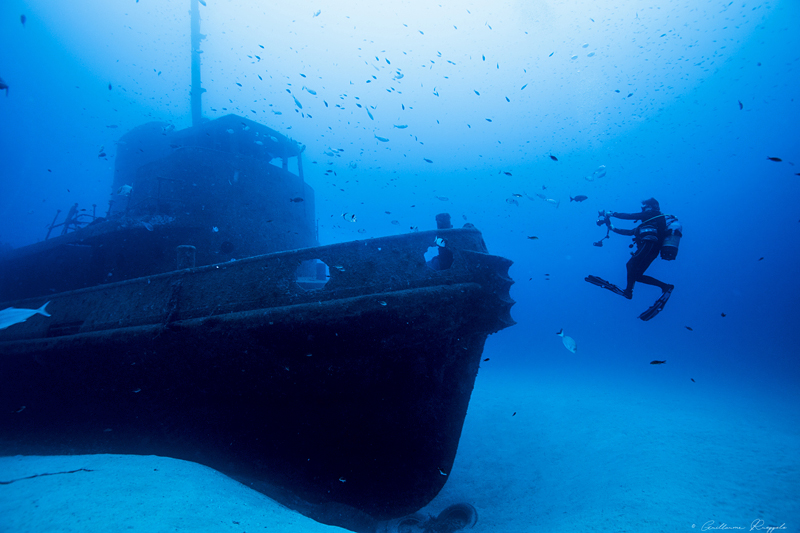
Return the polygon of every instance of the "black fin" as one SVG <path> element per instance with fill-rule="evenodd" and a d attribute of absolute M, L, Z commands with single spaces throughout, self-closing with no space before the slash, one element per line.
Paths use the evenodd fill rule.
<path fill-rule="evenodd" d="M 613 284 L 603 279 L 596 276 L 590 275 L 585 278 L 585 281 L 611 291 L 612 292 L 619 295 L 624 295 L 624 290 Z"/>
<path fill-rule="evenodd" d="M 673 289 L 671 288 L 663 292 L 662 294 L 655 302 L 652 306 L 642 313 L 640 314 L 638 318 L 644 321 L 648 321 L 658 315 L 663 309 L 670 297 Z"/>

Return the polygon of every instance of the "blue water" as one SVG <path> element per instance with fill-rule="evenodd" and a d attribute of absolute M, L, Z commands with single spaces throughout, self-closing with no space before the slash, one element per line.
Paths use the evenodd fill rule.
<path fill-rule="evenodd" d="M 659 472 L 681 471 L 689 456 L 669 445 L 691 441 L 691 427 L 719 428 L 719 439 L 703 433 L 690 456 L 725 457 L 698 469 L 698 478 L 715 475 L 727 482 L 685 498 L 693 475 L 684 471 L 683 483 L 649 483 L 628 477 L 616 487 L 659 487 L 650 497 L 659 530 L 682 531 L 710 520 L 727 521 L 720 498 L 749 505 L 734 516 L 744 524 L 761 517 L 797 531 L 800 509 L 786 494 L 799 494 L 800 278 L 800 134 L 800 3 L 793 0 L 762 2 L 584 2 L 526 1 L 430 3 L 414 0 L 389 7 L 362 2 L 264 4 L 210 1 L 202 8 L 204 116 L 211 119 L 236 112 L 303 142 L 306 181 L 315 189 L 320 241 L 324 244 L 433 228 L 435 213 L 450 212 L 457 227 L 468 221 L 480 229 L 491 252 L 512 259 L 515 326 L 489 338 L 458 461 L 485 459 L 499 468 L 491 474 L 512 492 L 519 480 L 535 473 L 538 487 L 562 483 L 584 495 L 611 490 L 599 482 L 608 472 L 589 460 L 552 462 L 552 458 L 493 456 L 495 448 L 482 449 L 477 435 L 502 437 L 506 455 L 532 449 L 580 449 L 567 435 L 629 423 L 633 438 L 609 441 L 607 458 L 638 445 L 661 445 L 635 464 L 657 457 Z M 0 244 L 16 247 L 42 240 L 53 217 L 76 202 L 104 213 L 109 197 L 117 139 L 131 128 L 153 119 L 189 127 L 189 1 L 43 2 L 8 0 L 0 9 L 0 76 L 9 86 L 8 97 L 0 93 Z M 649 196 L 679 218 L 685 230 L 676 262 L 657 259 L 647 273 L 677 287 L 663 313 L 648 323 L 635 318 L 659 296 L 656 287 L 636 285 L 632 302 L 582 281 L 590 273 L 624 286 L 630 239 L 615 234 L 600 247 L 591 245 L 606 233 L 594 224 L 598 209 L 632 212 Z M 564 522 L 564 513 L 596 518 L 603 501 L 583 497 L 583 515 L 556 494 L 518 491 L 513 500 L 535 520 L 537 507 L 552 505 L 547 529 L 574 530 L 580 522 Z M 523 430 L 496 429 L 517 407 L 491 412 L 490 399 L 506 394 L 524 399 L 525 410 L 512 418 Z M 578 343 L 577 354 L 569 353 L 555 334 L 561 329 Z M 582 417 L 564 399 L 581 397 L 591 407 Z M 668 511 L 692 504 L 697 513 L 670 520 Z M 466 486 L 490 492 L 489 485 L 460 484 L 454 477 L 446 491 Z M 632 510 L 615 499 L 612 507 L 621 520 Z M 603 178 L 586 180 L 600 164 L 608 170 Z M 626 419 L 620 413 L 633 402 L 642 407 Z M 343 221 L 344 212 L 357 214 L 357 224 Z M 638 521 L 624 530 L 651 531 Z M 589 197 L 584 203 L 569 202 L 578 193 Z M 625 460 L 608 467 L 621 473 Z"/>

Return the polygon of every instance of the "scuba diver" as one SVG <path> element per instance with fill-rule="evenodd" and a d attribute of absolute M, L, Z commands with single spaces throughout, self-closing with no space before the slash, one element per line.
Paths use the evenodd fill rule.
<path fill-rule="evenodd" d="M 598 225 L 607 225 L 607 235 L 593 245 L 602 247 L 602 241 L 609 237 L 610 231 L 622 235 L 633 236 L 636 250 L 626 265 L 627 271 L 627 284 L 624 290 L 617 286 L 597 276 L 587 276 L 585 281 L 609 290 L 628 299 L 632 299 L 632 292 L 636 282 L 657 286 L 662 289 L 662 294 L 653 305 L 639 316 L 641 320 L 648 321 L 657 315 L 664 308 L 675 285 L 664 283 L 644 273 L 660 252 L 662 257 L 668 260 L 675 259 L 682 230 L 675 216 L 662 214 L 657 200 L 650 198 L 642 202 L 642 211 L 638 213 L 623 213 L 604 211 L 599 212 Z M 643 222 L 634 229 L 626 229 L 616 228 L 611 222 L 611 218 Z"/>

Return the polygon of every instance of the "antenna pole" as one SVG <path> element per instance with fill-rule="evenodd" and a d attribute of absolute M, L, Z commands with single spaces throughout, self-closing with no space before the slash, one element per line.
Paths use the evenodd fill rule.
<path fill-rule="evenodd" d="M 201 101 L 201 94 L 206 91 L 201 87 L 200 68 L 201 64 L 200 59 L 200 41 L 206 37 L 200 33 L 200 27 L 199 0 L 190 0 L 191 8 L 191 101 L 192 126 L 198 126 L 201 122 L 202 118 Z"/>

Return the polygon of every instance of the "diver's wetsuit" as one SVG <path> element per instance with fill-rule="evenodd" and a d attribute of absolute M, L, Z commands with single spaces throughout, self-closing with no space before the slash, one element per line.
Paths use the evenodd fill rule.
<path fill-rule="evenodd" d="M 644 221 L 633 230 L 614 228 L 613 231 L 618 234 L 634 236 L 634 241 L 638 247 L 626 265 L 627 271 L 627 285 L 624 291 L 624 296 L 630 299 L 635 282 L 639 282 L 659 287 L 664 291 L 672 290 L 673 286 L 662 282 L 650 276 L 643 275 L 644 273 L 659 253 L 666 233 L 666 226 L 665 217 L 657 208 L 636 213 L 611 213 L 610 216 L 624 220 Z"/>

